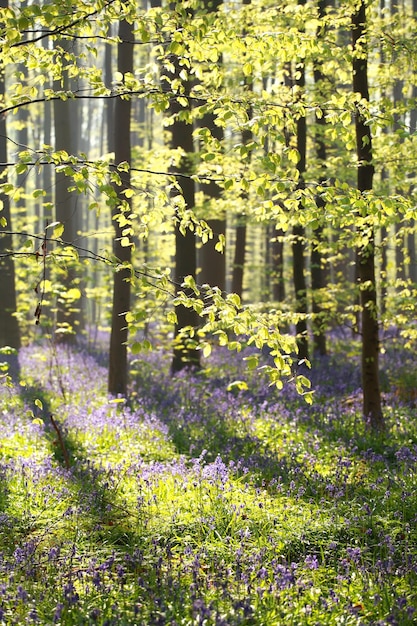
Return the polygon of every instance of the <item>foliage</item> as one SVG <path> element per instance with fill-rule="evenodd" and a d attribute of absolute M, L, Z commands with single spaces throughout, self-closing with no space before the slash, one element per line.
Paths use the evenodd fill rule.
<path fill-rule="evenodd" d="M 367 3 L 370 17 L 366 43 L 370 53 L 370 100 L 361 99 L 351 88 L 352 48 L 347 44 L 353 3 L 347 0 L 320 15 L 317 3 L 255 1 L 245 5 L 225 3 L 213 11 L 199 0 L 140 8 L 136 2 L 67 0 L 62 3 L 13 3 L 1 12 L 2 38 L 1 68 L 8 79 L 0 113 L 7 116 L 9 153 L 8 180 L 1 185 L 1 194 L 9 196 L 16 211 L 22 198 L 26 207 L 17 230 L 42 237 L 48 222 L 54 222 L 50 192 L 39 178 L 49 169 L 66 175 L 70 191 L 79 195 L 90 243 L 84 247 L 73 241 L 65 248 L 65 228 L 51 237 L 55 244 L 41 260 L 35 249 L 15 235 L 13 253 L 18 261 L 19 317 L 27 338 L 32 338 L 32 312 L 38 310 L 28 296 L 28 284 L 40 285 L 48 315 L 35 316 L 47 332 L 72 333 L 78 330 L 65 324 L 54 326 L 56 309 L 82 310 L 94 295 L 94 326 L 107 327 L 109 318 L 108 279 L 91 266 L 98 261 L 118 272 L 124 269 L 112 255 L 107 206 L 117 209 L 115 218 L 122 229 L 121 245 L 132 248 L 134 259 L 130 269 L 136 300 L 127 317 L 134 354 L 172 335 L 175 303 L 194 308 L 202 315 L 202 329 L 183 330 L 187 341 L 198 341 L 206 355 L 214 338 L 236 350 L 248 341 L 273 352 L 274 366 L 265 368 L 274 385 L 294 375 L 295 344 L 283 329 L 292 328 L 300 318 L 293 311 L 294 296 L 265 314 L 248 301 L 242 309 L 232 297 L 196 284 L 195 298 L 186 297 L 188 282 L 176 300 L 170 296 L 177 286 L 169 282 L 174 224 L 179 219 L 182 231 L 192 230 L 202 244 L 214 236 L 207 224 L 207 214 L 228 212 L 230 222 L 242 215 L 253 225 L 274 225 L 291 244 L 293 225 L 305 226 L 307 250 L 319 248 L 335 278 L 322 297 L 326 314 L 319 319 L 326 329 L 336 322 L 354 326 L 357 312 L 355 286 L 339 280 L 339 267 L 346 268 L 352 248 L 367 250 L 372 230 L 377 229 L 380 259 L 393 234 L 400 240 L 414 232 L 415 189 L 413 185 L 416 135 L 411 121 L 415 113 L 415 49 L 412 36 L 416 23 L 408 8 L 390 14 L 375 2 Z M 114 162 L 114 154 L 105 147 L 95 116 L 101 119 L 116 97 L 130 98 L 145 111 L 149 121 L 139 123 L 132 164 Z M 179 178 L 171 170 L 184 156 L 163 146 L 163 132 L 178 119 L 193 124 L 198 152 L 192 156 L 195 183 L 200 185 L 195 213 L 184 205 Z M 89 134 L 85 149 L 75 154 L 52 146 L 40 121 L 56 99 L 82 107 L 84 122 L 79 134 Z M 358 110 L 372 131 L 376 175 L 374 191 L 362 194 L 355 189 L 356 160 L 353 118 Z M 118 43 L 113 27 L 122 18 L 133 24 L 135 39 L 135 73 L 114 72 L 110 80 L 105 72 L 105 48 L 114 52 Z M 406 273 L 403 293 L 389 264 L 378 291 L 388 295 L 383 321 L 386 328 L 394 322 L 406 329 L 415 311 L 413 303 L 404 311 L 399 302 L 407 300 L 411 270 Z M 300 186 L 296 142 L 297 122 L 305 116 L 309 127 L 308 166 Z M 71 263 L 78 264 L 81 255 L 91 258 L 81 271 L 88 276 L 86 285 L 63 286 Z M 212 181 L 222 188 L 222 198 L 207 207 L 203 184 Z M 315 137 L 320 131 L 328 150 L 325 164 L 315 154 Z M 200 122 L 211 114 L 215 125 L 225 129 L 223 142 Z M 116 192 L 127 169 L 132 183 L 121 203 Z M 29 145 L 21 145 L 19 133 L 24 125 L 31 130 Z M 305 90 L 296 85 L 301 66 L 308 73 Z M 318 87 L 310 77 L 318 63 L 323 77 Z M 179 102 L 180 112 L 167 118 L 172 100 Z M 307 383 L 303 375 L 295 378 L 300 392 L 304 393 Z M 401 79 L 402 99 L 390 97 Z M 39 277 L 40 262 L 46 263 L 48 276 Z M 179 60 L 180 72 L 172 72 L 174 55 Z M 360 41 L 356 54 L 363 54 L 365 43 Z M 225 242 L 220 237 L 216 249 L 223 250 Z M 315 321 L 312 312 L 307 314 L 309 326 Z M 323 238 L 316 237 L 318 227 L 323 227 Z M 244 132 L 250 132 L 251 141 L 243 141 Z M 246 293 L 257 293 L 251 283 Z M 316 119 L 326 120 L 319 130 Z M 30 268 L 23 259 L 34 259 Z M 247 363 L 256 368 L 254 356 Z"/>

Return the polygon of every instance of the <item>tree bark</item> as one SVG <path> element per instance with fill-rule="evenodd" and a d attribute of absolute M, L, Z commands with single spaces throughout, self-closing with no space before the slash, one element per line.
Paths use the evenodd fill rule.
<path fill-rule="evenodd" d="M 283 302 L 285 298 L 284 260 L 284 232 L 273 225 L 273 231 L 271 245 L 271 268 L 272 298 L 274 301 Z"/>
<path fill-rule="evenodd" d="M 126 198 L 124 192 L 130 188 L 131 181 L 130 170 L 120 172 L 121 186 L 114 186 L 119 200 L 117 206 L 112 207 L 112 215 L 115 234 L 113 245 L 113 251 L 120 264 L 126 267 L 114 273 L 111 329 L 109 358 L 108 391 L 114 395 L 127 396 L 128 374 L 128 367 L 127 348 L 128 332 L 125 315 L 130 309 L 131 287 L 131 259 L 132 255 L 131 246 L 122 246 L 123 229 L 116 218 L 122 212 L 131 213 L 131 198 Z M 116 98 L 114 109 L 114 140 L 115 164 L 126 162 L 130 167 L 131 159 L 131 99 Z M 118 71 L 124 75 L 128 72 L 133 72 L 133 44 L 128 43 L 134 39 L 133 25 L 122 19 L 119 24 L 119 36 L 121 41 L 118 45 Z"/>
<path fill-rule="evenodd" d="M 225 215 L 213 215 L 214 200 L 221 198 L 221 188 L 214 180 L 201 184 L 201 189 L 207 198 L 211 200 L 210 214 L 205 218 L 209 226 L 213 232 L 213 238 L 201 247 L 198 256 L 201 267 L 201 272 L 199 276 L 199 282 L 219 287 L 224 292 L 226 288 L 226 256 L 225 252 L 221 253 L 215 249 L 219 234 L 225 237 L 226 229 L 226 219 Z M 221 142 L 225 136 L 222 128 L 215 124 L 215 115 L 212 113 L 206 113 L 199 122 L 199 126 L 208 128 L 212 137 Z M 202 4 L 208 13 L 216 13 L 219 9 L 223 0 L 203 0 Z M 220 58 L 219 63 L 223 62 Z"/>
<path fill-rule="evenodd" d="M 237 294 L 242 300 L 243 286 L 243 280 L 245 259 L 247 231 L 246 218 L 242 216 L 238 217 L 242 221 L 236 225 L 236 230 L 232 279 L 232 292 Z"/>
<path fill-rule="evenodd" d="M 293 241 L 292 245 L 293 265 L 293 279 L 296 302 L 296 312 L 300 314 L 300 318 L 296 323 L 296 330 L 298 350 L 298 355 L 300 359 L 308 359 L 309 353 L 306 316 L 308 312 L 307 301 L 307 289 L 305 271 L 305 260 L 304 256 L 305 248 L 305 228 L 297 223 L 293 228 Z M 305 114 L 297 119 L 297 148 L 299 155 L 299 160 L 297 166 L 299 174 L 299 181 L 298 186 L 301 190 L 304 186 L 304 176 L 306 169 L 306 156 L 307 126 Z M 303 64 L 297 69 L 298 77 L 296 83 L 303 91 L 305 86 L 305 69 Z M 305 4 L 305 0 L 299 0 L 299 4 Z M 301 204 L 299 210 L 302 210 Z"/>
<path fill-rule="evenodd" d="M 379 378 L 379 338 L 377 300 L 375 276 L 375 248 L 373 227 L 369 224 L 363 234 L 367 237 L 367 243 L 360 246 L 358 253 L 358 269 L 361 304 L 362 362 L 363 412 L 366 421 L 372 430 L 383 430 L 385 426 L 382 411 Z M 366 3 L 362 0 L 352 17 L 353 71 L 353 91 L 359 94 L 362 99 L 369 101 L 367 54 L 365 41 L 366 31 Z M 366 202 L 366 192 L 372 190 L 373 184 L 374 167 L 372 163 L 372 137 L 370 127 L 358 108 L 355 115 L 355 126 L 358 164 L 357 177 L 357 187 Z M 361 218 L 366 218 L 366 208 Z"/>
<path fill-rule="evenodd" d="M 0 225 L 0 293 L 1 297 L 0 318 L 0 347 L 9 346 L 16 349 L 20 348 L 20 335 L 18 321 L 16 315 L 17 303 L 15 281 L 15 269 L 13 255 L 8 256 L 13 250 L 13 245 L 12 236 L 1 231 L 11 231 L 12 227 L 9 196 L 3 194 L 0 198 L 4 207 L 0 212 L 0 218 L 6 221 L 6 225 Z M 7 163 L 7 139 L 6 116 L 2 115 L 0 118 L 0 163 Z M 5 80 L 4 69 L 0 68 L 0 97 L 4 96 L 6 87 Z M 7 167 L 0 167 L 0 180 L 7 183 Z M 0 8 L 5 9 L 8 7 L 8 0 L 0 0 Z"/>
<path fill-rule="evenodd" d="M 314 352 L 321 355 L 325 355 L 327 353 L 325 332 L 323 326 L 323 311 L 320 302 L 320 294 L 325 286 L 324 263 L 320 249 L 320 245 L 323 240 L 323 227 L 321 223 L 314 231 L 315 241 L 313 244 L 311 254 L 311 278 L 312 300 L 313 324 L 313 334 Z M 327 178 L 326 171 L 327 153 L 324 134 L 325 135 L 326 119 L 323 111 L 321 116 L 316 116 L 316 133 L 315 140 L 316 154 L 320 167 L 323 171 L 318 183 L 324 183 Z M 317 91 L 320 91 L 325 77 L 322 70 L 321 64 L 315 62 L 314 73 L 314 80 Z M 324 18 L 327 4 L 327 0 L 320 0 L 318 4 L 319 16 L 319 20 Z M 325 203 L 319 195 L 317 198 L 317 206 L 324 211 Z M 318 38 L 326 35 L 319 26 L 317 34 Z"/>
<path fill-rule="evenodd" d="M 70 192 L 68 188 L 73 181 L 62 172 L 55 172 L 55 218 L 64 225 L 64 233 L 63 238 L 70 243 L 75 242 L 82 217 L 81 196 L 74 191 Z M 80 101 L 70 99 L 65 101 L 59 100 L 54 101 L 55 150 L 64 150 L 72 156 L 78 153 L 78 138 L 80 118 L 79 113 Z M 56 318 L 56 341 L 66 343 L 75 343 L 77 334 L 83 325 L 80 301 L 67 303 L 63 298 L 58 298 Z M 80 277 L 74 264 L 70 262 L 65 268 L 60 279 L 63 290 L 67 291 L 73 288 L 80 288 Z M 63 85 L 59 85 L 60 89 L 71 89 L 71 81 L 64 68 L 63 73 Z M 63 40 L 58 43 L 62 49 L 70 51 L 76 43 Z"/>
<path fill-rule="evenodd" d="M 176 149 L 181 149 L 183 153 L 176 171 L 181 174 L 178 180 L 185 203 L 187 209 L 193 210 L 195 206 L 195 183 L 191 176 L 193 169 L 192 156 L 194 152 L 193 125 L 184 120 L 176 118 L 171 127 L 171 148 Z M 176 373 L 187 367 L 200 368 L 200 353 L 193 339 L 188 338 L 187 328 L 196 328 L 198 324 L 198 317 L 194 309 L 181 305 L 176 308 L 177 321 L 174 332 L 174 347 L 171 368 L 172 373 Z M 196 240 L 195 235 L 188 227 L 184 235 L 180 230 L 180 224 L 176 221 L 175 228 L 175 260 L 174 279 L 177 292 L 183 290 L 182 284 L 185 277 L 189 275 L 196 279 L 197 261 Z M 170 114 L 176 116 L 183 108 L 176 98 L 172 98 L 170 106 Z M 172 78 L 180 72 L 178 58 L 173 56 L 172 61 L 175 68 L 175 73 Z M 186 92 L 189 88 L 188 81 L 185 85 Z M 192 291 L 186 294 L 192 297 Z M 185 336 L 181 335 L 185 328 Z"/>
<path fill-rule="evenodd" d="M 190 341 L 185 337 L 181 339 L 181 331 L 189 327 L 196 328 L 198 324 L 198 317 L 194 309 L 181 305 L 176 308 L 177 321 L 175 328 L 174 350 L 171 368 L 173 373 L 178 372 L 187 367 L 199 368 L 200 364 L 200 351 L 196 348 L 194 341 Z M 196 242 L 194 233 L 188 229 L 182 234 L 177 223 L 175 229 L 175 270 L 174 279 L 177 292 L 183 290 L 182 284 L 187 274 L 196 279 Z M 192 167 L 189 157 L 193 151 L 192 125 L 176 119 L 171 128 L 172 138 L 172 148 L 182 147 L 187 156 L 182 157 L 178 170 L 181 174 L 191 175 Z M 183 197 L 187 208 L 192 210 L 195 206 L 195 185 L 192 178 L 181 178 L 180 182 Z M 170 107 L 176 109 L 176 101 Z M 188 292 L 188 296 L 192 297 L 192 292 Z"/>

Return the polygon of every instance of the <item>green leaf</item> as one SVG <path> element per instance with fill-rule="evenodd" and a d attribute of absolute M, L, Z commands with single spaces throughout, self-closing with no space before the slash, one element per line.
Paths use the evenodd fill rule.
<path fill-rule="evenodd" d="M 299 158 L 299 153 L 297 149 L 293 148 L 295 149 L 290 149 L 288 152 L 288 158 L 290 162 L 296 165 L 298 163 L 300 156 Z"/>
<path fill-rule="evenodd" d="M 220 253 L 223 253 L 225 249 L 225 245 L 226 241 L 225 237 L 223 234 L 219 234 L 218 238 L 218 242 L 215 245 L 215 250 Z"/>
<path fill-rule="evenodd" d="M 57 221 L 50 223 L 46 226 L 45 231 L 53 229 L 52 237 L 59 238 L 63 234 L 64 230 L 64 226 L 61 222 Z"/>
<path fill-rule="evenodd" d="M 27 164 L 23 163 L 20 163 L 16 165 L 16 174 L 20 175 L 21 174 L 26 173 L 28 168 Z"/>
<path fill-rule="evenodd" d="M 64 231 L 64 226 L 62 223 L 58 223 L 58 225 L 54 228 L 53 233 L 53 237 L 57 239 L 61 237 Z"/>
<path fill-rule="evenodd" d="M 242 380 L 236 380 L 229 384 L 227 388 L 227 391 L 240 390 L 238 391 L 244 390 L 248 390 L 248 386 L 246 382 Z"/>
<path fill-rule="evenodd" d="M 248 369 L 251 370 L 255 369 L 258 366 L 259 362 L 259 357 L 256 355 L 251 355 L 247 357 L 244 357 L 244 361 L 246 361 Z"/>
<path fill-rule="evenodd" d="M 137 354 L 141 352 L 142 350 L 142 343 L 140 342 L 134 342 L 131 346 L 131 350 L 132 354 Z"/>
<path fill-rule="evenodd" d="M 243 72 L 245 76 L 251 76 L 253 72 L 253 66 L 250 62 L 246 62 L 243 66 Z"/>

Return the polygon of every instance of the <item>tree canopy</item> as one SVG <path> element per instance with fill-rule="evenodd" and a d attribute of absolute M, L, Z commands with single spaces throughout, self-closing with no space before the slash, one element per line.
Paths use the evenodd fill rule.
<path fill-rule="evenodd" d="M 9 303 L 3 316 L 18 320 L 24 340 L 33 336 L 33 310 L 38 326 L 62 339 L 110 325 L 110 268 L 131 286 L 132 298 L 116 314 L 128 331 L 130 349 L 134 354 L 174 334 L 184 361 L 196 349 L 208 358 L 213 341 L 237 350 L 248 344 L 269 352 L 272 358 L 264 368 L 275 386 L 290 378 L 309 402 L 312 398 L 307 378 L 298 361 L 306 362 L 308 335 L 342 324 L 363 335 L 364 371 L 372 359 L 377 379 L 378 328 L 395 326 L 409 341 L 415 341 L 415 264 L 416 58 L 414 5 L 367 1 L 213 2 L 193 0 L 177 3 L 56 0 L 45 2 L 1 3 L 1 69 L 2 171 L 1 258 L 4 267 L 13 257 L 16 280 L 11 269 L 2 273 L 0 289 L 6 294 L 11 281 L 16 283 L 17 304 Z M 226 257 L 226 282 L 200 283 L 199 249 L 209 244 Z M 280 241 L 287 246 L 285 280 L 290 287 L 286 299 L 275 300 L 273 282 L 279 272 L 277 262 L 259 260 L 265 241 L 267 249 Z M 243 294 L 231 293 L 232 251 L 239 225 L 245 224 L 247 240 Z M 181 271 L 174 276 L 172 259 L 191 237 L 194 250 L 188 253 Z M 129 153 L 116 147 L 124 116 L 129 116 Z M 304 278 L 303 288 L 292 285 L 290 266 Z M 121 50 L 131 53 L 131 70 L 119 62 Z M 53 171 L 65 181 L 63 198 L 51 176 Z M 184 310 L 196 312 L 199 320 L 178 321 Z M 190 135 L 188 143 L 167 140 L 176 133 Z M 260 366 L 257 352 L 248 358 L 248 367 Z M 58 139 L 64 127 L 76 142 Z M 372 171 L 372 184 L 363 184 L 363 173 Z M 64 208 L 65 194 L 73 198 L 71 208 Z M 298 261 L 288 253 L 297 244 Z M 374 272 L 363 270 L 371 257 Z M 193 202 L 184 183 L 193 185 Z M 369 403 L 364 402 L 364 416 L 369 417 Z"/>

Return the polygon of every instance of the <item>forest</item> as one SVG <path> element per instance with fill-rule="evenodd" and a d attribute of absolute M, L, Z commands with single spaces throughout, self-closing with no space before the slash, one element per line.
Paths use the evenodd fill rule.
<path fill-rule="evenodd" d="M 31 624 L 52 625 L 149 626 L 412 625 L 417 618 L 417 324 L 416 179 L 417 147 L 417 0 L 23 0 L 0 1 L 0 626 Z"/>

